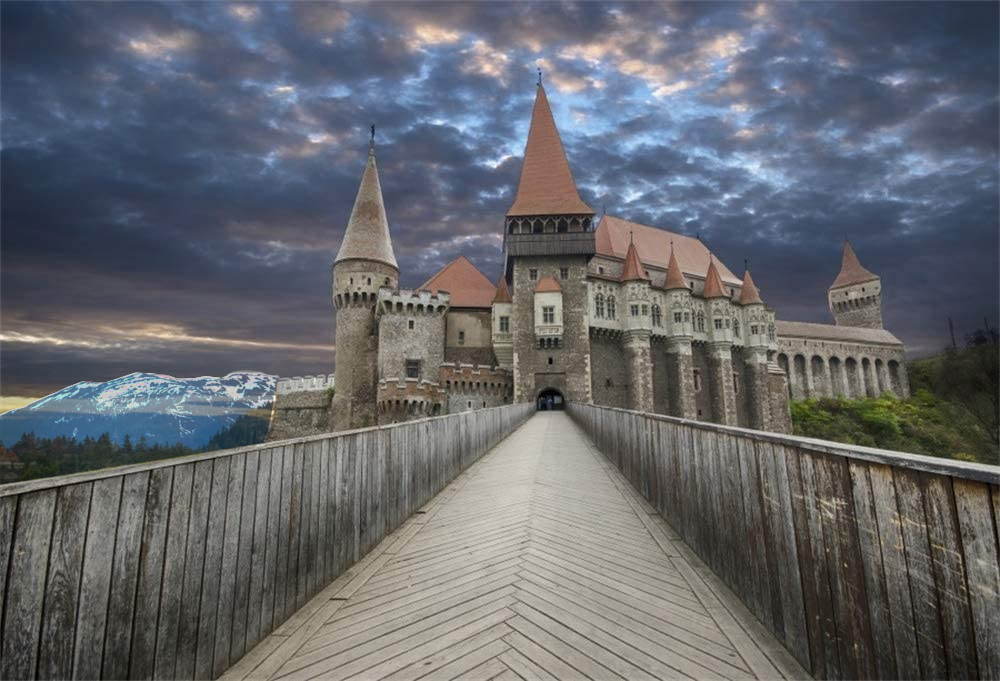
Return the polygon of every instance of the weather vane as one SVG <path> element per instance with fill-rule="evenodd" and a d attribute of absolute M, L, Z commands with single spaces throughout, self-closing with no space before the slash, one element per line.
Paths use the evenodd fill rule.
<path fill-rule="evenodd" d="M 541 86 L 542 82 L 542 71 L 539 67 L 537 71 L 538 75 L 538 85 Z"/>
<path fill-rule="evenodd" d="M 749 262 L 748 258 L 745 258 L 744 261 L 744 267 L 745 271 L 748 271 L 749 269 Z"/>
<path fill-rule="evenodd" d="M 375 126 L 376 125 L 372 124 L 370 130 L 370 148 L 374 148 L 375 138 Z"/>

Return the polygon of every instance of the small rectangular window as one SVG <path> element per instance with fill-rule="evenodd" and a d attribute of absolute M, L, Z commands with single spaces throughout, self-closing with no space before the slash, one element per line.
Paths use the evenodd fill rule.
<path fill-rule="evenodd" d="M 569 274 L 569 270 L 568 267 L 561 267 L 560 270 L 560 278 L 564 280 L 568 279 Z"/>
<path fill-rule="evenodd" d="M 545 306 L 542 308 L 543 320 L 543 324 L 554 324 L 554 306 Z"/>
<path fill-rule="evenodd" d="M 684 312 L 684 322 L 690 322 L 691 319 L 690 312 Z"/>
<path fill-rule="evenodd" d="M 681 312 L 675 312 L 673 316 L 674 322 L 677 323 L 681 323 L 683 318 L 683 316 Z"/>
<path fill-rule="evenodd" d="M 700 370 L 696 369 L 693 372 L 693 376 L 694 388 L 697 393 L 701 390 L 701 375 Z"/>
<path fill-rule="evenodd" d="M 501 316 L 499 319 L 499 331 L 502 333 L 509 333 L 509 317 L 505 316 Z"/>
<path fill-rule="evenodd" d="M 530 268 L 529 271 L 529 276 L 530 280 L 534 281 L 537 280 L 538 276 L 538 270 L 534 268 Z"/>
<path fill-rule="evenodd" d="M 737 373 L 733 373 L 733 382 L 734 392 L 739 395 L 739 386 L 738 375 Z"/>
<path fill-rule="evenodd" d="M 723 322 L 722 318 L 715 318 L 714 321 L 714 326 L 716 330 L 721 330 L 723 327 Z"/>
<path fill-rule="evenodd" d="M 405 363 L 406 378 L 411 378 L 415 379 L 420 377 L 420 360 L 407 359 Z"/>
<path fill-rule="evenodd" d="M 459 344 L 464 344 L 465 340 L 465 331 L 459 331 L 458 334 L 458 340 Z"/>
<path fill-rule="evenodd" d="M 639 314 L 639 306 L 636 304 L 634 304 L 630 306 L 630 312 L 632 316 L 638 316 Z"/>
<path fill-rule="evenodd" d="M 604 272 L 604 268 L 603 266 L 599 266 L 598 269 L 598 273 L 602 275 L 606 272 Z"/>
<path fill-rule="evenodd" d="M 649 310 L 648 305 L 642 305 L 642 315 L 645 316 L 649 314 Z"/>
<path fill-rule="evenodd" d="M 415 327 L 415 321 L 411 319 L 409 320 L 408 321 L 408 329 L 413 330 Z"/>

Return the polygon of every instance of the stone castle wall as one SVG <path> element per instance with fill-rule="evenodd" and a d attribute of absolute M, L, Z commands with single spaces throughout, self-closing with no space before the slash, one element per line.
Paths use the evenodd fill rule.
<path fill-rule="evenodd" d="M 331 417 L 331 396 L 329 388 L 318 390 L 308 390 L 294 389 L 284 393 L 280 388 L 276 389 L 270 425 L 265 441 L 269 442 L 273 441 L 328 433 L 334 430 Z M 287 384 L 295 379 L 283 379 Z"/>
<path fill-rule="evenodd" d="M 903 346 L 802 338 L 779 337 L 779 350 L 775 361 L 788 375 L 790 398 L 797 400 L 809 398 L 842 396 L 848 398 L 876 397 L 889 391 L 900 397 L 908 397 L 910 393 Z"/>

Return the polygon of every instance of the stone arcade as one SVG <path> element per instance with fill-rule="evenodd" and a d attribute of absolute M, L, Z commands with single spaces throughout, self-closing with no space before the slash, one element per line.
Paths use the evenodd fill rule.
<path fill-rule="evenodd" d="M 401 289 L 373 146 L 333 269 L 333 299 L 336 309 L 336 390 L 331 402 L 326 380 L 317 391 L 313 378 L 280 381 L 270 439 L 368 426 L 529 400 L 559 406 L 566 401 L 590 403 L 781 432 L 790 430 L 789 397 L 908 395 L 902 343 L 882 327 L 880 278 L 863 267 L 849 243 L 845 245 L 841 272 L 829 290 L 829 306 L 837 325 L 777 321 L 747 271 L 739 278 L 698 239 L 606 215 L 596 222 L 594 212 L 579 196 L 543 86 L 539 83 L 516 196 L 504 220 L 504 270 L 495 286 L 467 259 L 459 256 L 418 289 Z"/>

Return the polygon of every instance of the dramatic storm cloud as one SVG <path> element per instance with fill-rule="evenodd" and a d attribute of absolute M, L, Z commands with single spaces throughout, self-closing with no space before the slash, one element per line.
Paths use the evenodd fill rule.
<path fill-rule="evenodd" d="M 35 394 L 82 380 L 104 380 L 138 370 L 184 376 L 256 370 L 285 375 L 332 371 L 334 335 L 329 272 L 363 168 L 369 124 L 376 123 L 382 182 L 404 286 L 418 285 L 448 260 L 465 253 L 493 279 L 499 274 L 502 216 L 512 200 L 534 92 L 535 70 L 541 68 L 582 195 L 596 210 L 702 237 L 735 271 L 749 258 L 763 296 L 783 320 L 828 321 L 825 292 L 837 273 L 843 236 L 848 235 L 866 266 L 884 277 L 886 325 L 918 356 L 945 345 L 951 316 L 960 334 L 996 317 L 998 302 L 998 11 L 996 3 L 620 4 L 197 4 L 4 2 L 2 13 L 2 377 L 4 395 Z"/>

